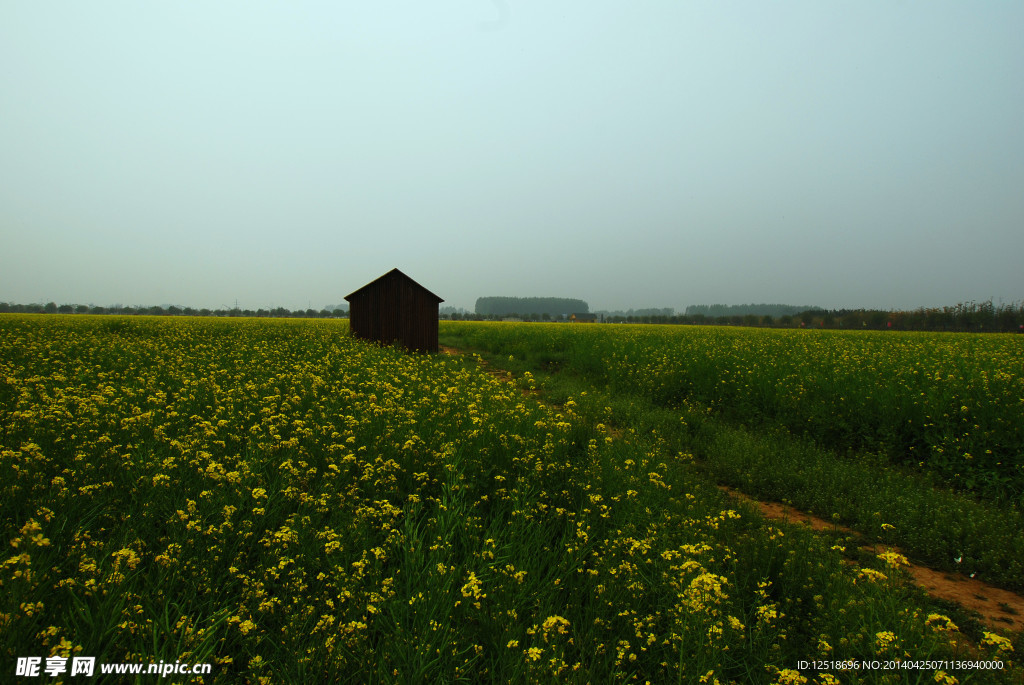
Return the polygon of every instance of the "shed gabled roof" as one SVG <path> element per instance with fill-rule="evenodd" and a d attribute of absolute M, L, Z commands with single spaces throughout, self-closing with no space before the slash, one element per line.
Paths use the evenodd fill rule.
<path fill-rule="evenodd" d="M 424 287 L 402 272 L 398 268 L 394 268 L 381 276 L 351 293 L 343 298 L 347 301 L 351 301 L 352 298 L 382 281 L 387 279 L 398 278 L 403 279 L 439 302 L 443 302 L 444 300 Z"/>

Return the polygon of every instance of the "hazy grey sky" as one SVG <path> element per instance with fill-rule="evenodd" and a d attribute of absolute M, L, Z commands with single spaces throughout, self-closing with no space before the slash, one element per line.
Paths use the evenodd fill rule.
<path fill-rule="evenodd" d="M 909 309 L 985 299 L 1024 300 L 1024 2 L 954 2 L 669 2 L 537 0 L 139 2 L 6 0 L 0 14 L 0 301 L 153 305 L 323 307 L 396 266 L 455 306 L 471 308 L 479 295 L 582 297 L 594 309 L 758 302 Z"/>

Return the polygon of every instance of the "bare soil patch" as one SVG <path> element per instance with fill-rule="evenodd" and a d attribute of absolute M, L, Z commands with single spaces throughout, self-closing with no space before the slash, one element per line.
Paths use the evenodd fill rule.
<path fill-rule="evenodd" d="M 983 622 L 991 628 L 1006 629 L 1016 632 L 1024 630 L 1024 597 L 1004 589 L 992 586 L 980 580 L 963 574 L 939 571 L 913 563 L 907 569 L 916 584 L 934 597 L 953 602 L 980 615 Z M 759 501 L 731 488 L 719 485 L 720 489 L 734 498 L 754 504 L 766 518 L 809 526 L 816 531 L 837 530 L 859 537 L 856 531 L 799 510 L 784 503 Z M 861 548 L 876 553 L 887 550 L 903 554 L 898 547 L 867 545 Z"/>

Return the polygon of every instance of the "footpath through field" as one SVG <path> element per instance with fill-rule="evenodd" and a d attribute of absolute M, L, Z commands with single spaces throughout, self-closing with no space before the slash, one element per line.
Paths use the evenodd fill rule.
<path fill-rule="evenodd" d="M 1024 597 L 964 574 L 939 571 L 922 565 L 911 563 L 907 569 L 915 584 L 923 589 L 932 597 L 955 603 L 980 615 L 982 621 L 991 628 L 1009 629 L 1015 632 L 1024 631 Z M 755 506 L 765 518 L 788 523 L 808 526 L 817 531 L 840 531 L 858 538 L 862 536 L 856 531 L 820 518 L 784 503 L 758 500 L 733 488 L 719 484 L 719 489 L 731 497 Z M 497 369 L 485 360 L 478 357 L 479 364 L 485 372 L 505 382 L 514 382 L 514 377 L 511 372 Z M 443 345 L 439 347 L 444 354 L 457 355 L 467 354 L 465 350 Z M 869 544 L 861 547 L 864 551 L 878 552 L 877 545 Z M 524 393 L 543 401 L 538 391 L 524 390 Z M 886 545 L 884 549 L 903 554 L 898 547 Z"/>
<path fill-rule="evenodd" d="M 933 597 L 954 602 L 967 609 L 978 613 L 986 625 L 995 628 L 1008 628 L 1016 633 L 1024 630 L 1024 597 L 1004 589 L 993 586 L 964 574 L 943 572 L 911 562 L 907 569 L 916 584 Z M 730 487 L 719 485 L 719 489 L 736 499 L 751 503 L 767 518 L 807 526 L 817 531 L 830 531 L 837 530 L 859 537 L 859 532 L 823 519 L 780 502 L 769 502 L 758 500 Z M 863 545 L 862 549 L 875 553 L 880 551 L 876 545 Z M 904 554 L 898 547 L 886 545 L 884 549 Z"/>

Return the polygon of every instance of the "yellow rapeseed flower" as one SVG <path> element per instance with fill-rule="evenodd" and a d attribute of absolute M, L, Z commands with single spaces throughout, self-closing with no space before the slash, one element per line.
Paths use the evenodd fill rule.
<path fill-rule="evenodd" d="M 775 681 L 777 685 L 801 685 L 807 683 L 807 678 L 801 675 L 800 672 L 794 669 L 784 669 L 779 672 L 778 677 Z"/>
<path fill-rule="evenodd" d="M 990 646 L 995 647 L 995 652 L 1014 652 L 1012 642 L 1007 638 L 987 631 L 983 631 L 983 638 L 981 642 L 982 646 Z"/>

